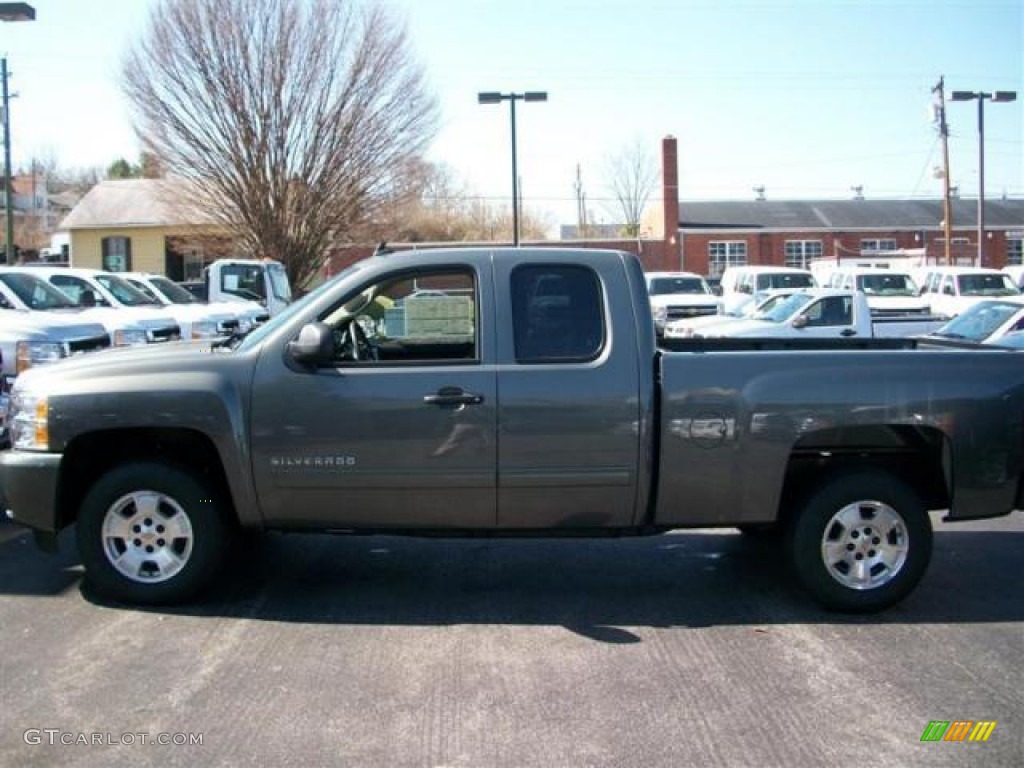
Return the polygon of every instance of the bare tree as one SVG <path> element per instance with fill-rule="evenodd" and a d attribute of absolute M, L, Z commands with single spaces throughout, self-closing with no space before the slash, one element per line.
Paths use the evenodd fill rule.
<path fill-rule="evenodd" d="M 396 186 L 390 203 L 375 220 L 369 239 L 393 242 L 441 242 L 492 241 L 511 236 L 512 220 L 511 209 L 489 205 L 466 187 L 448 166 L 429 162 L 416 158 L 406 164 L 401 185 Z M 521 213 L 520 229 L 525 239 L 534 240 L 545 239 L 546 219 L 528 210 Z"/>
<path fill-rule="evenodd" d="M 427 92 L 421 68 L 410 55 L 405 27 L 378 5 L 350 0 L 163 0 L 153 9 L 146 34 L 125 56 L 123 67 L 124 90 L 135 112 L 136 128 L 145 151 L 153 155 L 168 177 L 185 179 L 194 198 L 183 202 L 202 209 L 254 256 L 282 259 L 294 284 L 301 285 L 320 267 L 330 242 L 358 230 L 388 196 L 405 161 L 421 153 L 435 132 L 437 103 Z"/>
<path fill-rule="evenodd" d="M 640 224 L 643 213 L 657 180 L 658 172 L 652 156 L 641 139 L 637 138 L 607 161 L 607 183 L 614 195 L 616 205 L 612 206 L 614 215 L 622 218 L 624 229 L 623 234 L 629 237 L 638 237 L 640 233 Z"/>

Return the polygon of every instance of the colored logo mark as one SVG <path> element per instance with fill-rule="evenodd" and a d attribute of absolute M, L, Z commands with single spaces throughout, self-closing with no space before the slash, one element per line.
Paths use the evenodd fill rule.
<path fill-rule="evenodd" d="M 962 742 L 966 741 L 981 742 L 988 741 L 997 723 L 996 721 L 930 721 L 921 736 L 920 741 L 925 742 L 950 741 Z"/>

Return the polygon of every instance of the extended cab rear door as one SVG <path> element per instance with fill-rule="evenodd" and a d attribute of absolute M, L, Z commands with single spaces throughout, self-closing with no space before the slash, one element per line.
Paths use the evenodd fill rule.
<path fill-rule="evenodd" d="M 503 528 L 594 528 L 632 525 L 640 483 L 647 480 L 641 452 L 643 410 L 654 384 L 645 379 L 641 397 L 642 372 L 653 371 L 653 342 L 647 354 L 638 353 L 638 322 L 651 323 L 648 316 L 639 322 L 621 254 L 593 251 L 584 258 L 540 250 L 523 251 L 520 259 L 496 259 L 494 267 L 498 335 L 499 439 L 498 462 L 498 525 Z"/>

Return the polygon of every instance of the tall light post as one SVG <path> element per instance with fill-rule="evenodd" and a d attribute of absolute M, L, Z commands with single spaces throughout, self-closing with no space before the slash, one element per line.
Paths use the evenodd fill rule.
<path fill-rule="evenodd" d="M 5 56 L 0 63 L 0 77 L 2 77 L 2 98 L 4 145 L 4 194 L 6 229 L 6 249 L 5 262 L 9 264 L 13 262 L 13 206 L 11 184 L 10 135 L 7 58 Z M 5 22 L 34 20 L 36 15 L 35 9 L 29 3 L 18 2 L 14 3 L 0 3 L 0 20 Z"/>
<path fill-rule="evenodd" d="M 547 100 L 547 92 L 534 92 L 519 93 L 483 92 L 478 93 L 478 104 L 494 104 L 503 101 L 509 101 L 510 107 L 511 129 L 512 185 L 513 237 L 513 246 L 519 246 L 520 242 L 519 204 L 517 158 L 516 115 L 515 101 L 520 100 L 528 102 L 541 102 Z"/>
<path fill-rule="evenodd" d="M 952 91 L 951 96 L 952 101 L 963 101 L 978 100 L 978 138 L 979 186 L 977 220 L 977 258 L 979 267 L 985 267 L 984 240 L 985 236 L 984 211 L 985 184 L 984 179 L 984 103 L 986 99 L 995 102 L 1013 102 L 1016 98 L 1016 92 L 1012 91 L 977 92 L 973 91 Z"/>

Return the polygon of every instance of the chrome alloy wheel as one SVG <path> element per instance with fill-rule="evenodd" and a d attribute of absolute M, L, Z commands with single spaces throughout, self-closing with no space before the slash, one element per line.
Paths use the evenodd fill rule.
<path fill-rule="evenodd" d="M 156 583 L 170 580 L 186 566 L 193 551 L 194 535 L 191 521 L 183 509 L 173 498 L 155 491 L 141 490 L 120 497 L 108 508 L 103 520 L 102 533 L 103 552 L 111 565 L 123 576 L 135 582 Z"/>
<path fill-rule="evenodd" d="M 895 509 L 879 501 L 863 500 L 842 507 L 825 526 L 821 544 L 822 559 L 830 576 L 845 587 L 856 590 L 875 589 L 888 583 L 898 574 L 906 562 L 910 544 L 906 525 L 903 519 Z"/>

